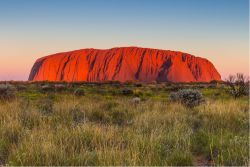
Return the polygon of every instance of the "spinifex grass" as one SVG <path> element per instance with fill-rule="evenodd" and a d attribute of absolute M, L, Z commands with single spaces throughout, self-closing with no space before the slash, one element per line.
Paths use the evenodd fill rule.
<path fill-rule="evenodd" d="M 201 89 L 204 94 L 206 101 L 198 107 L 188 108 L 178 103 L 173 103 L 168 100 L 169 92 L 165 86 L 154 85 L 137 87 L 129 86 L 136 95 L 123 95 L 122 91 L 126 86 L 116 87 L 113 91 L 109 85 L 89 87 L 85 85 L 80 87 L 87 92 L 82 96 L 75 96 L 73 89 L 62 92 L 40 93 L 38 88 L 27 86 L 26 90 L 19 92 L 17 97 L 11 101 L 1 101 L 0 106 L 0 164 L 17 165 L 199 165 L 248 165 L 249 128 L 248 119 L 248 98 L 244 97 L 237 99 L 225 95 L 223 90 L 211 88 Z M 142 101 L 138 104 L 131 103 L 131 99 L 139 94 Z M 219 92 L 215 99 L 211 92 Z M 197 162 L 197 158 L 201 158 L 201 162 Z M 48 106 L 49 112 L 45 111 Z"/>

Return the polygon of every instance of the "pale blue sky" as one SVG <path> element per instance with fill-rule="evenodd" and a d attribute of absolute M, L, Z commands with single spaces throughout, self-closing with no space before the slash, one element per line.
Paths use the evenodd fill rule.
<path fill-rule="evenodd" d="M 57 52 L 66 51 L 84 48 L 108 48 L 120 46 L 137 46 L 181 51 L 190 53 L 198 56 L 207 58 L 212 61 L 224 78 L 229 74 L 238 72 L 242 72 L 248 75 L 249 59 L 249 4 L 248 0 L 87 0 L 0 0 L 0 80 L 27 80 L 30 70 L 35 60 L 40 57 Z"/>

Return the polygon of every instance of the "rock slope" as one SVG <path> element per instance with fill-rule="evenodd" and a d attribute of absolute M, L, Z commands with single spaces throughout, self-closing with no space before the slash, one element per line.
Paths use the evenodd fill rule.
<path fill-rule="evenodd" d="M 154 49 L 133 47 L 124 47 L 120 48 L 115 48 L 103 50 L 99 49 L 86 49 L 54 54 L 38 59 L 33 66 L 30 73 L 29 78 L 30 81 L 66 81 L 70 82 L 77 81 L 98 82 L 105 81 L 118 81 L 123 82 L 128 81 L 151 82 L 155 81 L 162 82 L 208 82 L 212 80 L 221 80 L 221 76 L 217 71 L 212 63 L 206 59 L 198 57 L 185 53 L 174 51 Z"/>

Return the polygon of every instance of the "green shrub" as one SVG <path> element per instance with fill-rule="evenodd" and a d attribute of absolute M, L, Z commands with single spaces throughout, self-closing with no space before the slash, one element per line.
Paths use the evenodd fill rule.
<path fill-rule="evenodd" d="M 12 85 L 6 84 L 0 84 L 0 100 L 10 100 L 15 98 L 16 94 L 15 86 L 14 88 Z"/>
<path fill-rule="evenodd" d="M 179 90 L 179 91 L 175 93 L 171 93 L 170 96 L 170 101 L 179 102 L 186 106 L 187 107 L 191 108 L 199 105 L 203 102 L 204 102 L 204 98 L 202 94 L 197 90 L 189 89 L 182 89 L 184 90 Z"/>

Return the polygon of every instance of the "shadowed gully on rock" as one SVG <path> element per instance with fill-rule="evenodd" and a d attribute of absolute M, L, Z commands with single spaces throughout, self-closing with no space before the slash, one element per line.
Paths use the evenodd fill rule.
<path fill-rule="evenodd" d="M 33 66 L 29 76 L 29 81 L 66 81 L 70 82 L 77 81 L 98 82 L 105 81 L 118 81 L 123 82 L 128 81 L 151 82 L 155 81 L 162 82 L 209 82 L 213 80 L 221 80 L 221 76 L 217 71 L 212 63 L 206 59 L 198 57 L 185 53 L 174 51 L 154 49 L 133 47 L 122 47 L 120 48 L 116 48 L 101 50 L 103 49 L 84 49 L 51 55 L 38 59 Z"/>

